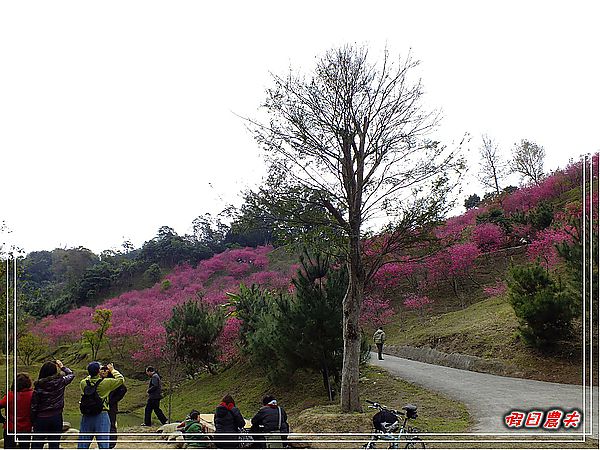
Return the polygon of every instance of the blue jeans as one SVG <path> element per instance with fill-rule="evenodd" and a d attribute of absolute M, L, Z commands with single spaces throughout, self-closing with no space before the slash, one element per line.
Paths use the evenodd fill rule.
<path fill-rule="evenodd" d="M 78 445 L 77 449 L 88 449 L 93 439 L 95 436 L 99 449 L 109 449 L 110 429 L 110 421 L 107 410 L 95 416 L 82 416 L 80 426 L 80 433 Z"/>

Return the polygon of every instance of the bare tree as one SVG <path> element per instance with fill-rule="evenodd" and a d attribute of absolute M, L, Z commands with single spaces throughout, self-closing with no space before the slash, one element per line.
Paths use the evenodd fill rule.
<path fill-rule="evenodd" d="M 545 156 L 545 149 L 541 146 L 531 141 L 524 139 L 522 139 L 520 143 L 514 145 L 513 152 L 513 157 L 511 165 L 512 169 L 521 175 L 522 180 L 527 180 L 535 184 L 538 184 L 544 176 L 544 172 L 543 168 Z"/>
<path fill-rule="evenodd" d="M 419 63 L 409 56 L 394 63 L 386 50 L 380 64 L 369 63 L 367 49 L 349 45 L 329 51 L 317 61 L 316 66 L 308 79 L 291 71 L 286 77 L 272 76 L 273 87 L 268 90 L 264 107 L 270 119 L 264 123 L 251 121 L 257 140 L 265 149 L 269 158 L 271 175 L 278 181 L 271 184 L 271 196 L 279 202 L 308 203 L 326 212 L 315 217 L 315 224 L 325 230 L 323 236 L 334 236 L 348 268 L 349 284 L 343 303 L 343 327 L 344 349 L 341 392 L 342 411 L 357 411 L 361 409 L 358 388 L 361 332 L 359 326 L 359 316 L 365 287 L 381 265 L 389 261 L 394 252 L 405 251 L 416 241 L 420 230 L 444 215 L 451 204 L 446 200 L 455 176 L 463 169 L 462 159 L 438 142 L 426 139 L 426 135 L 437 126 L 438 114 L 423 110 L 420 103 L 423 91 L 420 80 L 412 80 L 413 70 Z M 367 241 L 373 226 L 383 224 L 378 237 Z M 292 221 L 299 209 L 289 208 L 288 217 Z"/>
<path fill-rule="evenodd" d="M 486 186 L 495 190 L 498 196 L 500 193 L 500 182 L 507 176 L 507 165 L 502 156 L 495 141 L 487 135 L 482 135 L 482 145 L 480 148 L 480 165 L 479 180 Z"/>

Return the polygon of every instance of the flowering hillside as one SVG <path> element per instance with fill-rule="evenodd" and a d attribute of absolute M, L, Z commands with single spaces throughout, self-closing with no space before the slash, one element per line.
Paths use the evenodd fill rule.
<path fill-rule="evenodd" d="M 229 250 L 199 263 L 197 267 L 183 266 L 176 267 L 166 278 L 149 289 L 128 292 L 104 302 L 97 307 L 112 310 L 112 326 L 108 332 L 109 344 L 117 354 L 130 355 L 135 359 L 141 361 L 150 361 L 159 357 L 165 338 L 163 324 L 171 315 L 173 307 L 187 300 L 200 297 L 209 305 L 219 305 L 227 303 L 226 293 L 238 291 L 240 283 L 250 285 L 255 283 L 267 288 L 288 290 L 291 276 L 295 274 L 296 266 L 290 266 L 287 272 L 270 270 L 268 255 L 272 247 L 263 247 Z M 83 330 L 92 329 L 91 317 L 94 311 L 92 307 L 81 307 L 63 315 L 45 317 L 35 329 L 54 344 L 69 343 L 79 340 Z M 220 340 L 224 358 L 231 357 L 235 352 L 235 344 L 237 340 L 238 320 L 232 317 L 228 319 Z"/>
<path fill-rule="evenodd" d="M 396 299 L 395 307 L 418 311 L 420 317 L 442 295 L 450 288 L 463 308 L 468 293 L 471 297 L 474 286 L 484 296 L 502 295 L 506 290 L 503 274 L 499 274 L 484 287 L 473 282 L 473 276 L 483 255 L 496 253 L 509 248 L 526 247 L 524 253 L 529 260 L 539 259 L 548 268 L 560 263 L 554 244 L 573 239 L 572 219 L 581 216 L 581 199 L 570 194 L 581 186 L 581 163 L 575 163 L 547 177 L 537 185 L 524 187 L 509 194 L 504 194 L 445 222 L 435 230 L 439 251 L 424 256 L 398 255 L 376 273 L 366 292 L 360 321 L 369 328 L 389 322 L 396 312 L 389 301 Z M 237 292 L 241 283 L 285 291 L 291 291 L 291 278 L 296 275 L 297 264 L 275 270 L 269 262 L 270 246 L 229 250 L 201 262 L 194 268 L 187 265 L 176 267 L 166 278 L 149 289 L 127 292 L 96 307 L 112 310 L 112 325 L 107 334 L 111 353 L 124 359 L 130 357 L 138 361 L 155 361 L 160 358 L 165 341 L 164 323 L 171 315 L 174 307 L 190 299 L 200 298 L 213 307 L 228 303 L 226 292 Z M 36 333 L 42 335 L 55 345 L 79 341 L 84 330 L 94 329 L 91 318 L 96 308 L 82 307 L 63 315 L 46 317 L 35 327 Z M 230 316 L 219 339 L 223 360 L 228 360 L 236 354 L 240 325 L 239 319 Z M 593 158 L 595 174 L 597 173 L 598 155 Z"/>
<path fill-rule="evenodd" d="M 375 275 L 369 290 L 387 298 L 400 296 L 405 308 L 420 310 L 431 307 L 432 299 L 427 295 L 439 298 L 441 286 L 451 290 L 462 306 L 467 295 L 472 297 L 473 289 L 477 288 L 486 296 L 500 295 L 507 289 L 504 281 L 496 279 L 488 286 L 480 286 L 473 279 L 482 255 L 496 253 L 501 250 L 518 247 L 526 247 L 525 254 L 529 261 L 539 260 L 544 267 L 551 268 L 561 263 L 554 244 L 574 239 L 573 219 L 580 217 L 582 208 L 580 195 L 575 192 L 582 187 L 582 162 L 577 162 L 544 178 L 539 184 L 522 187 L 511 193 L 504 193 L 458 216 L 450 218 L 434 231 L 441 248 L 437 252 L 416 258 L 409 255 L 396 255 L 393 262 L 382 267 Z M 598 153 L 592 157 L 593 166 L 592 173 L 598 174 Z M 592 198 L 593 203 L 597 205 L 597 198 Z"/>

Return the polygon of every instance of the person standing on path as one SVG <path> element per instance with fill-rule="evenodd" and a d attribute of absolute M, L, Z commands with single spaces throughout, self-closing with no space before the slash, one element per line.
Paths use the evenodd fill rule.
<path fill-rule="evenodd" d="M 118 402 L 122 400 L 127 391 L 127 387 L 124 384 L 109 393 L 108 402 L 109 409 L 108 413 L 110 421 L 110 439 L 109 448 L 114 448 L 116 445 L 118 437 L 117 432 L 117 424 Z M 114 378 L 114 376 L 106 365 L 100 368 L 100 378 Z"/>
<path fill-rule="evenodd" d="M 168 420 L 163 412 L 160 408 L 160 401 L 162 398 L 162 385 L 160 376 L 154 367 L 148 366 L 146 369 L 146 373 L 150 378 L 149 387 L 147 391 L 148 397 L 147 403 L 145 409 L 145 416 L 143 426 L 151 426 L 152 422 L 151 416 L 153 410 L 162 425 L 166 424 Z"/>
<path fill-rule="evenodd" d="M 79 382 L 82 395 L 80 403 L 80 410 L 82 414 L 80 426 L 78 445 L 78 449 L 88 449 L 95 436 L 99 449 L 108 449 L 110 436 L 109 399 L 110 393 L 114 391 L 124 384 L 124 378 L 122 374 L 115 369 L 111 363 L 105 365 L 112 375 L 112 378 L 104 378 L 100 376 L 100 370 L 101 364 L 98 362 L 91 362 L 87 368 L 89 376 Z"/>
<path fill-rule="evenodd" d="M 378 358 L 379 360 L 383 360 L 382 354 L 383 350 L 383 346 L 385 341 L 385 333 L 382 328 L 381 325 L 376 331 L 373 336 L 373 339 L 377 347 L 378 353 Z"/>
<path fill-rule="evenodd" d="M 63 416 L 65 387 L 72 382 L 75 377 L 74 373 L 59 360 L 55 361 L 48 361 L 43 364 L 39 373 L 38 379 L 34 384 L 34 389 L 31 400 L 31 417 L 34 435 L 33 440 L 31 448 L 36 449 L 40 449 L 44 446 L 44 442 L 48 440 L 48 446 L 51 450 L 60 448 L 59 443 L 60 435 L 63 431 Z"/>

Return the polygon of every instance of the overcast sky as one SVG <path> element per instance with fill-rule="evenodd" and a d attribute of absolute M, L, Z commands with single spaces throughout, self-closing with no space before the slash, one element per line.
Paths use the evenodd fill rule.
<path fill-rule="evenodd" d="M 257 185 L 265 172 L 259 150 L 237 115 L 255 116 L 269 82 L 269 72 L 284 73 L 290 66 L 309 71 L 316 55 L 344 43 L 368 44 L 377 57 L 385 45 L 394 53 L 406 54 L 409 49 L 422 63 L 419 70 L 426 90 L 425 104 L 443 109 L 444 118 L 437 135 L 446 143 L 459 140 L 466 131 L 472 135 L 470 161 L 474 173 L 481 132 L 494 137 L 507 156 L 514 142 L 527 137 L 546 147 L 548 170 L 567 164 L 569 158 L 600 149 L 599 105 L 600 101 L 599 2 L 501 1 L 359 1 L 250 2 L 150 1 L 0 1 L 0 144 L 3 192 L 0 196 L 0 217 L 13 231 L 12 238 L 27 251 L 82 245 L 94 251 L 119 247 L 128 238 L 137 246 L 152 238 L 160 226 L 169 225 L 182 234 L 189 232 L 192 220 L 203 212 L 217 213 L 228 203 L 239 203 L 239 190 Z M 465 190 L 474 192 L 480 188 L 473 182 Z"/>

